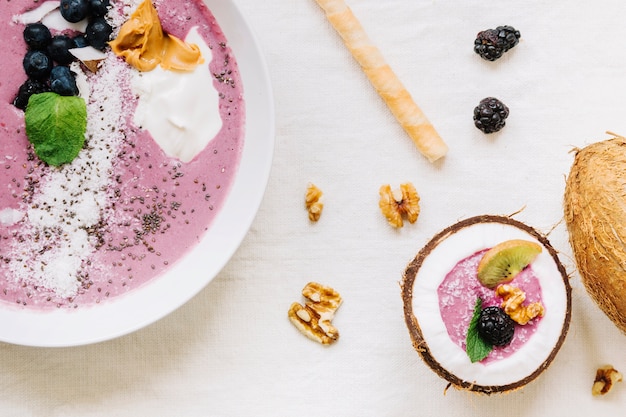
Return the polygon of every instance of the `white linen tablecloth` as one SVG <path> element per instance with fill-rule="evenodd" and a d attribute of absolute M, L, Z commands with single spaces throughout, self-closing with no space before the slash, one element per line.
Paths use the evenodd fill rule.
<path fill-rule="evenodd" d="M 347 0 L 353 12 L 449 146 L 449 155 L 431 164 L 418 151 L 384 105 L 314 0 L 234 0 L 258 37 L 270 71 L 276 103 L 276 147 L 272 173 L 262 206 L 246 239 L 229 264 L 197 297 L 164 319 L 130 335 L 89 346 L 49 349 L 0 344 L 0 416 L 190 416 L 236 417 L 253 416 L 508 416 L 620 415 L 626 405 L 626 383 L 620 383 L 605 397 L 592 397 L 591 388 L 597 367 L 609 363 L 626 373 L 625 338 L 589 299 L 577 274 L 563 221 L 562 199 L 566 176 L 573 160 L 570 150 L 608 137 L 605 130 L 626 134 L 626 33 L 623 1 L 611 0 L 598 2 L 533 0 L 490 2 L 471 0 Z M 404 268 L 431 236 L 459 219 L 481 214 L 509 214 L 522 210 L 514 217 L 548 234 L 572 278 L 574 315 L 568 337 L 553 365 L 532 384 L 509 395 L 485 397 L 451 389 L 424 364 L 413 349 L 404 321 L 399 284 Z M 324 347 L 302 336 L 286 319 L 291 302 L 302 301 L 300 290 L 311 280 L 334 287 L 345 299 L 333 322 L 342 336 L 335 345 Z M 388 225 L 378 209 L 378 188 L 384 184 L 397 185 L 412 181 L 421 197 L 421 213 L 417 222 L 396 230 Z M 505 24 L 521 30 L 522 42 L 497 62 L 482 61 L 472 50 L 477 31 Z M 487 137 L 472 126 L 473 107 L 486 96 L 496 96 L 509 106 L 511 114 L 502 132 Z M 320 222 L 310 223 L 304 208 L 304 191 L 311 181 L 324 192 L 325 206 Z"/>

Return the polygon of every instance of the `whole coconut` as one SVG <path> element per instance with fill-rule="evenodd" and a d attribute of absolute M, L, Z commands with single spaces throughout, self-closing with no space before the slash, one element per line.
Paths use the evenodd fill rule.
<path fill-rule="evenodd" d="M 570 241 L 582 281 L 587 291 L 600 308 L 622 332 L 626 333 L 626 138 L 617 136 L 611 139 L 595 143 L 582 149 L 577 149 L 574 161 L 567 179 L 564 198 L 564 212 Z"/>

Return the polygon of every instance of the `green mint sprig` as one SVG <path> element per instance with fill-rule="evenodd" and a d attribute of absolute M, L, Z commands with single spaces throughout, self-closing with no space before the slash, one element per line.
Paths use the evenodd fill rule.
<path fill-rule="evenodd" d="M 78 154 L 84 145 L 87 119 L 86 103 L 83 98 L 72 96 L 63 96 L 50 92 L 35 94 L 30 97 L 25 113 L 25 119 L 26 133 L 29 140 L 33 145 L 35 152 L 39 158 L 50 165 L 59 166 L 72 161 Z"/>
<path fill-rule="evenodd" d="M 472 318 L 469 325 L 466 338 L 466 351 L 472 363 L 480 361 L 487 357 L 493 348 L 493 345 L 485 341 L 478 333 L 478 323 L 482 308 L 482 300 L 479 296 L 476 301 Z"/>

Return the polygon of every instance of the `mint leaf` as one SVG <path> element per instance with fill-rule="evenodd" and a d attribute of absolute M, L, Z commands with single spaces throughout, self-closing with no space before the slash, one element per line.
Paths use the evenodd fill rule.
<path fill-rule="evenodd" d="M 50 165 L 57 166 L 71 162 L 78 154 L 84 145 L 87 119 L 86 103 L 82 98 L 73 96 L 63 96 L 50 92 L 35 94 L 30 97 L 25 113 L 26 133 L 38 157 Z"/>
<path fill-rule="evenodd" d="M 481 311 L 482 311 L 482 298 L 477 298 L 473 313 L 473 315 L 468 328 L 466 339 L 466 351 L 472 363 L 483 360 L 493 350 L 493 345 L 483 340 L 478 333 L 477 327 Z"/>

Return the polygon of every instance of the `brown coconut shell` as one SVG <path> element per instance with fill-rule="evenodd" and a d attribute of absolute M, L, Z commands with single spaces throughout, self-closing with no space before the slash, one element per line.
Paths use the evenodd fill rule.
<path fill-rule="evenodd" d="M 433 237 L 420 251 L 408 265 L 403 275 L 401 289 L 405 320 L 414 348 L 429 367 L 442 378 L 448 381 L 450 385 L 458 389 L 487 395 L 510 392 L 521 388 L 537 378 L 541 373 L 547 369 L 556 356 L 566 337 L 571 319 L 571 288 L 566 270 L 558 258 L 557 252 L 551 245 L 547 238 L 533 228 L 521 222 L 505 216 L 491 215 L 481 215 L 463 220 L 446 228 Z M 546 360 L 525 378 L 505 385 L 481 385 L 461 379 L 444 368 L 437 360 L 424 338 L 418 318 L 413 314 L 413 287 L 420 268 L 433 249 L 448 237 L 462 229 L 479 223 L 500 223 L 513 226 L 523 230 L 538 240 L 552 257 L 563 280 L 567 300 L 566 313 L 560 336 Z"/>
<path fill-rule="evenodd" d="M 595 143 L 577 151 L 566 183 L 564 199 L 564 211 L 570 242 L 578 269 L 584 286 L 591 297 L 600 308 L 622 332 L 626 333 L 626 138 L 616 137 L 611 139 Z"/>

